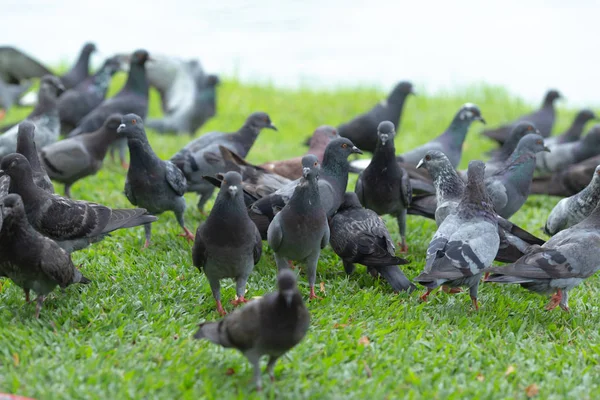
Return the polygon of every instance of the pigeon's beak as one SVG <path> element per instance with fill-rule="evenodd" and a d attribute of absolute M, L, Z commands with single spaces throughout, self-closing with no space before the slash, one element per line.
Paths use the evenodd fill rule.
<path fill-rule="evenodd" d="M 228 190 L 232 197 L 235 197 L 238 191 L 238 186 L 229 186 Z"/>
<path fill-rule="evenodd" d="M 126 127 L 126 125 L 122 123 L 122 124 L 119 125 L 117 129 L 117 133 L 121 133 Z"/>
<path fill-rule="evenodd" d="M 278 130 L 274 124 L 270 123 L 266 126 L 266 128 L 271 129 L 277 131 L 278 131 Z"/>
<path fill-rule="evenodd" d="M 383 145 L 385 145 L 389 137 L 389 135 L 387 134 L 380 134 L 380 139 Z"/>
<path fill-rule="evenodd" d="M 310 171 L 310 168 L 306 167 L 304 167 L 303 170 L 303 177 L 306 179 Z"/>
<path fill-rule="evenodd" d="M 57 89 L 58 89 L 60 93 L 62 93 L 66 90 L 65 86 L 61 83 L 59 82 L 57 85 Z"/>
<path fill-rule="evenodd" d="M 424 159 L 421 159 L 418 163 L 416 167 L 417 169 L 421 168 L 424 164 Z"/>
<path fill-rule="evenodd" d="M 477 116 L 473 119 L 478 120 L 485 125 L 486 123 L 485 119 L 484 118 L 480 116 Z"/>
<path fill-rule="evenodd" d="M 550 148 L 549 148 L 546 146 L 544 146 L 543 151 L 547 152 L 551 152 Z"/>
<path fill-rule="evenodd" d="M 353 146 L 352 149 L 352 153 L 363 154 L 363 153 L 360 149 L 355 146 Z"/>
<path fill-rule="evenodd" d="M 291 307 L 293 299 L 294 292 L 290 290 L 284 290 L 283 292 L 282 290 L 282 295 L 286 303 L 287 307 Z"/>

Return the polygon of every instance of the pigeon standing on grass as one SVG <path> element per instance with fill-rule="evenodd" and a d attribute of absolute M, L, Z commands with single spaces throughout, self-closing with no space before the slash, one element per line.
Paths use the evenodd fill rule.
<path fill-rule="evenodd" d="M 579 141 L 583 132 L 586 123 L 592 120 L 599 120 L 599 119 L 592 110 L 586 109 L 582 109 L 576 116 L 571 125 L 563 134 L 547 138 L 545 141 L 547 146 L 552 146 L 556 144 L 569 143 Z"/>
<path fill-rule="evenodd" d="M 426 264 L 424 270 L 415 280 L 425 286 L 428 290 L 420 298 L 425 301 L 432 290 L 441 285 L 452 287 L 468 287 L 473 305 L 478 310 L 477 294 L 479 282 L 484 269 L 490 266 L 498 251 L 500 240 L 498 233 L 498 225 L 494 210 L 483 181 L 486 166 L 480 161 L 470 161 L 468 169 L 468 181 L 462 198 L 457 210 L 446 217 L 439 227 L 427 249 Z"/>
<path fill-rule="evenodd" d="M 250 302 L 217 322 L 203 322 L 194 336 L 197 339 L 204 339 L 227 348 L 235 348 L 243 353 L 253 366 L 253 379 L 258 390 L 262 390 L 261 372 L 259 362 L 263 355 L 269 355 L 267 371 L 272 381 L 275 381 L 274 368 L 277 360 L 301 341 L 309 328 L 310 316 L 298 289 L 294 273 L 289 270 L 281 270 L 278 275 L 278 292 L 270 293 L 261 298 Z"/>
<path fill-rule="evenodd" d="M 50 193 L 54 193 L 54 187 L 45 169 L 40 162 L 39 156 L 35 142 L 35 125 L 29 121 L 24 121 L 18 126 L 17 145 L 16 152 L 23 155 L 28 160 L 32 170 L 35 184 L 39 187 Z"/>
<path fill-rule="evenodd" d="M 89 77 L 89 67 L 91 54 L 97 50 L 95 45 L 92 43 L 86 43 L 82 49 L 76 62 L 70 70 L 60 78 L 61 81 L 67 90 L 75 87 Z"/>
<path fill-rule="evenodd" d="M 539 154 L 536 161 L 536 170 L 540 176 L 547 175 L 560 171 L 571 165 L 585 160 L 595 156 L 600 155 L 600 124 L 592 127 L 588 133 L 580 141 L 560 144 L 556 144 L 550 147 L 551 154 Z"/>
<path fill-rule="evenodd" d="M 330 232 L 327 220 L 327 215 L 322 205 L 317 181 L 319 174 L 319 164 L 316 156 L 312 155 L 303 156 L 303 177 L 300 182 L 295 188 L 292 196 L 289 201 L 275 217 L 268 228 L 267 239 L 270 246 L 274 251 L 276 263 L 279 271 L 288 268 L 288 261 L 293 260 L 305 263 L 310 289 L 310 299 L 317 298 L 314 289 L 317 265 L 321 250 L 328 244 L 330 237 Z"/>
<path fill-rule="evenodd" d="M 400 247 L 402 252 L 408 252 L 408 247 L 406 241 L 406 211 L 410 204 L 412 197 L 412 190 L 408 175 L 396 162 L 394 140 L 395 134 L 394 125 L 389 121 L 382 121 L 377 128 L 378 142 L 372 160 L 368 167 L 362 172 L 357 181 L 355 191 L 361 204 L 366 208 L 373 210 L 379 215 L 388 214 L 396 217 L 401 237 Z"/>
<path fill-rule="evenodd" d="M 242 187 L 242 178 L 237 172 L 231 171 L 225 174 L 221 183 L 221 188 L 210 214 L 204 223 L 198 227 L 196 234 L 192 255 L 194 264 L 199 270 L 203 270 L 209 281 L 212 293 L 217 305 L 217 311 L 222 315 L 226 314 L 223 308 L 220 297 L 220 279 L 233 277 L 236 281 L 236 291 L 237 299 L 231 302 L 235 305 L 246 303 L 245 294 L 246 283 L 254 267 L 260 259 L 262 252 L 262 241 L 257 228 L 248 216 L 243 198 Z"/>

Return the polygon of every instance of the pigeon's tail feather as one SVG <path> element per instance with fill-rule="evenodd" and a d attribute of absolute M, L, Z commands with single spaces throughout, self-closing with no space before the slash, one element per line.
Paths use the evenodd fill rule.
<path fill-rule="evenodd" d="M 407 211 L 408 214 L 413 215 L 418 215 L 427 218 L 431 219 L 435 219 L 435 213 L 436 209 L 435 208 L 436 204 L 429 199 L 427 195 L 423 197 L 413 198 L 413 199 Z"/>
<path fill-rule="evenodd" d="M 497 254 L 494 261 L 505 263 L 514 263 L 525 254 L 514 246 L 510 245 L 505 248 L 499 249 Z"/>
<path fill-rule="evenodd" d="M 372 255 L 366 255 L 361 258 L 359 263 L 369 267 L 374 267 L 374 268 L 400 265 L 404 265 L 409 263 L 409 261 L 405 259 L 390 255 L 388 254 L 384 257 Z"/>
<path fill-rule="evenodd" d="M 271 219 L 267 216 L 260 214 L 255 213 L 250 211 L 249 215 L 251 219 L 257 227 L 261 235 L 262 241 L 267 240 L 267 234 L 268 228 L 271 222 Z"/>
<path fill-rule="evenodd" d="M 147 210 L 142 208 L 138 208 L 134 209 L 113 209 L 109 221 L 101 233 L 107 233 L 119 229 L 135 227 L 148 223 L 154 222 L 158 219 L 157 217 L 147 213 Z"/>
<path fill-rule="evenodd" d="M 520 227 L 514 224 L 513 224 L 510 230 L 510 233 L 527 243 L 531 245 L 536 244 L 542 246 L 545 242 L 544 240 L 537 237 Z"/>
<path fill-rule="evenodd" d="M 395 292 L 406 291 L 411 292 L 417 288 L 405 275 L 400 268 L 396 265 L 390 265 L 386 266 L 379 266 L 375 268 L 379 273 L 390 285 Z"/>
<path fill-rule="evenodd" d="M 410 182 L 413 193 L 413 195 L 435 195 L 436 191 L 434 186 L 430 183 L 420 179 L 416 179 L 410 178 Z"/>
<path fill-rule="evenodd" d="M 520 277 L 507 275 L 497 274 L 492 273 L 492 274 L 485 279 L 485 282 L 503 283 L 516 284 L 528 283 L 532 282 L 532 280 L 527 278 Z"/>

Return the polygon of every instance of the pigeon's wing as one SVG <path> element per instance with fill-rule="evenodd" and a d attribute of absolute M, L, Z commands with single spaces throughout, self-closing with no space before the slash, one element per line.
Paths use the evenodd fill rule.
<path fill-rule="evenodd" d="M 73 282 L 74 272 L 74 266 L 69 255 L 57 246 L 56 245 L 52 246 L 49 240 L 45 240 L 44 247 L 44 253 L 45 257 L 41 257 L 39 267 L 42 271 L 45 274 L 53 280 L 57 282 L 60 287 L 63 288 L 67 286 Z"/>
<path fill-rule="evenodd" d="M 261 324 L 260 312 L 262 304 L 269 297 L 265 297 L 261 299 L 251 301 L 243 307 L 236 310 L 224 318 L 222 328 L 230 343 L 236 348 L 242 351 L 245 351 L 252 348 L 260 338 Z"/>
<path fill-rule="evenodd" d="M 508 265 L 504 267 L 489 268 L 488 271 L 492 273 L 491 280 L 496 276 L 510 276 L 521 279 L 518 281 L 514 281 L 515 283 L 541 279 L 566 279 L 580 276 L 573 267 L 566 257 L 558 249 L 542 249 L 544 250 L 533 254 L 527 254 L 513 264 Z"/>
<path fill-rule="evenodd" d="M 486 180 L 486 188 L 489 195 L 496 210 L 497 211 L 502 210 L 507 205 L 508 201 L 508 197 L 506 188 L 503 183 L 499 180 L 495 179 Z"/>
<path fill-rule="evenodd" d="M 17 49 L 13 47 L 3 46 L 0 49 L 0 77 L 5 81 L 9 83 L 16 84 L 25 79 L 35 78 L 39 78 L 45 75 L 50 75 L 53 73 L 38 61 Z"/>
<path fill-rule="evenodd" d="M 203 226 L 204 225 L 200 225 L 196 232 L 195 239 L 192 251 L 192 259 L 194 264 L 199 270 L 203 268 L 206 262 L 207 256 L 207 252 L 206 245 L 201 234 Z"/>
<path fill-rule="evenodd" d="M 4 197 L 9 194 L 10 181 L 10 177 L 7 175 L 1 175 L 0 178 L 0 200 Z"/>
<path fill-rule="evenodd" d="M 60 240 L 65 240 L 86 237 L 92 237 L 100 234 L 111 218 L 112 212 L 109 208 L 98 204 L 81 201 L 73 201 L 54 195 L 44 206 L 44 212 L 41 218 L 40 225 L 40 232 L 47 236 Z"/>
<path fill-rule="evenodd" d="M 60 177 L 71 176 L 79 172 L 90 165 L 90 156 L 86 149 L 79 141 L 69 140 L 63 140 L 42 149 L 40 152 L 41 159 L 49 175 L 53 177 Z"/>
<path fill-rule="evenodd" d="M 132 189 L 131 185 L 128 179 L 126 177 L 124 188 L 124 193 L 125 195 L 132 205 L 136 205 L 138 204 L 133 190 Z"/>
<path fill-rule="evenodd" d="M 280 214 L 276 214 L 270 224 L 267 233 L 267 239 L 270 246 L 274 252 L 277 252 L 280 247 L 283 240 L 283 232 L 281 226 L 279 222 Z"/>
<path fill-rule="evenodd" d="M 254 265 L 256 265 L 259 261 L 262 255 L 262 239 L 260 233 L 258 229 L 254 223 L 251 224 L 254 226 L 255 234 L 255 244 L 253 250 L 253 255 Z"/>
<path fill-rule="evenodd" d="M 412 188 L 409 175 L 403 168 L 402 170 L 401 184 L 400 186 L 401 194 L 400 192 L 401 197 L 400 198 L 404 206 L 404 208 L 408 208 L 412 200 Z"/>
<path fill-rule="evenodd" d="M 165 167 L 166 173 L 165 178 L 168 183 L 178 196 L 183 196 L 186 190 L 187 184 L 186 179 L 183 173 L 176 165 L 169 161 L 165 161 Z"/>

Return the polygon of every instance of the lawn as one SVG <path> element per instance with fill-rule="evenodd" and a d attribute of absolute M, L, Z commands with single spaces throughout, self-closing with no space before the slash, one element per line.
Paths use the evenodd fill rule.
<path fill-rule="evenodd" d="M 22 290 L 5 280 L 0 292 L 0 391 L 44 399 L 159 399 L 298 398 L 343 399 L 366 398 L 528 398 L 596 398 L 600 397 L 600 325 L 598 277 L 593 277 L 572 292 L 570 313 L 543 310 L 547 299 L 514 286 L 480 285 L 481 310 L 473 311 L 467 294 L 436 294 L 426 304 L 419 301 L 418 294 L 395 294 L 385 282 L 374 280 L 361 265 L 351 277 L 345 275 L 341 262 L 329 247 L 322 252 L 317 275 L 324 300 L 309 303 L 312 320 L 306 339 L 277 364 L 275 384 L 264 375 L 264 391 L 258 394 L 251 383 L 251 367 L 240 353 L 191 339 L 199 322 L 218 318 L 207 279 L 191 263 L 191 244 L 176 235 L 181 232 L 172 214 L 163 214 L 153 228 L 153 246 L 142 251 L 143 228 L 121 230 L 99 244 L 73 255 L 75 262 L 93 282 L 85 287 L 70 286 L 64 294 L 57 290 L 47 298 L 39 321 L 34 318 L 34 304 L 25 304 Z M 226 78 L 218 91 L 218 114 L 201 131 L 235 131 L 252 111 L 267 111 L 280 131 L 264 130 L 247 158 L 254 163 L 301 155 L 307 150 L 301 143 L 320 124 L 338 124 L 367 109 L 386 95 L 382 91 L 365 87 L 321 91 L 314 89 L 287 90 L 263 85 L 243 84 Z M 441 133 L 463 102 L 479 104 L 484 118 L 493 125 L 536 108 L 499 87 L 475 86 L 429 95 L 417 85 L 418 96 L 408 99 L 396 144 L 397 152 L 407 150 Z M 75 198 L 99 202 L 112 207 L 131 207 L 122 192 L 126 171 L 108 159 L 103 171 L 74 185 L 72 191 Z M 409 264 L 402 268 L 411 279 L 423 268 L 425 251 L 436 227 L 433 221 L 411 216 L 408 223 Z M 558 198 L 532 196 L 512 220 L 537 235 Z M 258 296 L 274 290 L 276 270 L 272 252 L 265 243 L 263 256 L 247 283 L 248 297 Z M 461 168 L 494 145 L 478 135 L 483 126 L 475 122 L 468 135 Z M 148 131 L 149 140 L 160 157 L 169 158 L 190 139 L 186 136 L 162 136 Z M 195 207 L 197 196 L 189 193 L 186 223 L 194 231 L 203 218 Z M 555 132 L 565 130 L 576 111 L 561 102 Z M 233 281 L 223 281 L 222 296 L 227 311 L 235 294 Z M 150 115 L 159 116 L 160 106 L 157 94 L 152 92 Z M 17 120 L 30 110 L 12 109 L 6 120 Z M 394 238 L 399 239 L 395 219 L 384 217 Z M 304 297 L 308 297 L 308 282 L 302 274 L 298 280 Z M 123 82 L 121 75 L 112 84 L 113 93 Z M 351 176 L 348 190 L 353 189 L 357 176 Z"/>

